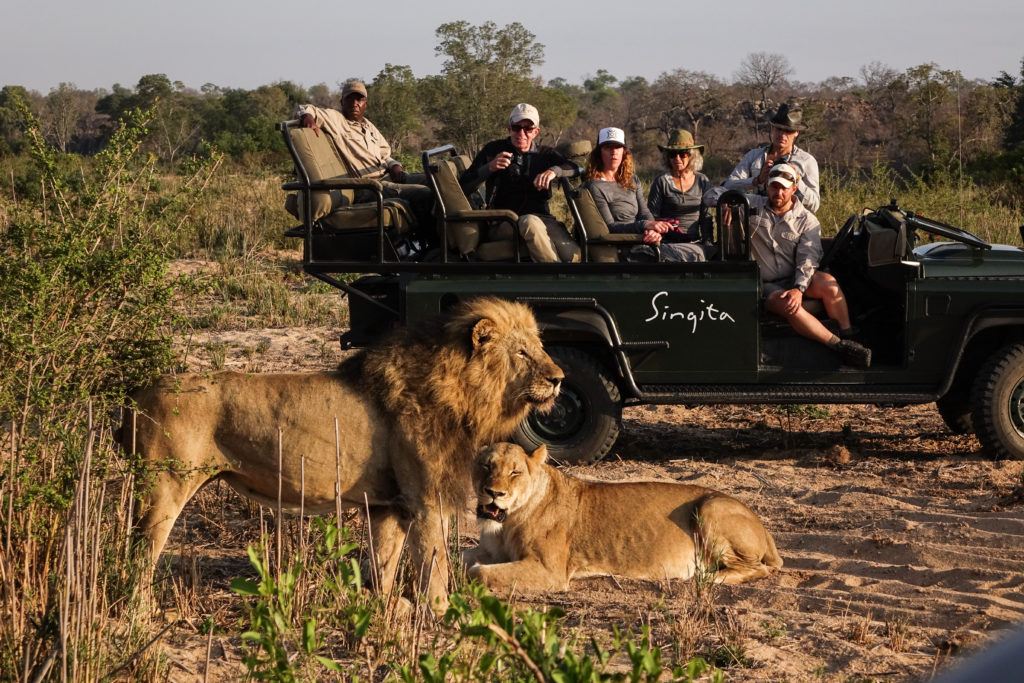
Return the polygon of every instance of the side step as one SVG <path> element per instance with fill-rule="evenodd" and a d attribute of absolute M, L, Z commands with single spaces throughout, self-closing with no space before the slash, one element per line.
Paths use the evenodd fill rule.
<path fill-rule="evenodd" d="M 893 404 L 913 404 L 934 402 L 938 397 L 935 388 L 916 385 L 893 385 L 881 390 L 877 385 L 869 386 L 813 384 L 761 385 L 640 385 L 643 398 L 630 404 L 757 404 L 761 403 L 784 404 L 816 403 L 831 404 L 851 404 L 870 403 Z"/>

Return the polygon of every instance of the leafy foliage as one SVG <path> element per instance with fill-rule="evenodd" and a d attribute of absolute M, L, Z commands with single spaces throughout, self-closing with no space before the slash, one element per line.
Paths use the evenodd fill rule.
<path fill-rule="evenodd" d="M 168 236 L 183 222 L 210 167 L 198 166 L 175 193 L 159 193 L 154 157 L 141 153 L 151 113 L 132 111 L 92 164 L 71 165 L 49 146 L 25 99 L 9 91 L 40 188 L 39 195 L 0 201 L 0 415 L 10 427 L 9 464 L 0 474 L 0 520 L 6 557 L 19 572 L 0 572 L 0 601 L 6 608 L 0 623 L 0 679 L 11 680 L 33 672 L 41 680 L 54 663 L 47 653 L 63 652 L 63 677 L 74 681 L 99 678 L 95 668 L 104 658 L 124 656 L 117 645 L 138 632 L 132 627 L 107 635 L 100 627 L 108 602 L 129 601 L 135 566 L 125 530 L 130 521 L 122 506 L 103 502 L 107 489 L 120 487 L 123 504 L 131 500 L 132 467 L 113 446 L 101 418 L 123 404 L 126 392 L 170 367 L 172 283 L 166 269 Z"/>

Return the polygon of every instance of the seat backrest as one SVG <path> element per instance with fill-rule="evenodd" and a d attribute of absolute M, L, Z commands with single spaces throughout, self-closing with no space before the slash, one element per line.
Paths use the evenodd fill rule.
<path fill-rule="evenodd" d="M 351 175 L 330 139 L 322 130 L 317 134 L 313 129 L 295 126 L 288 129 L 293 151 L 293 161 L 304 171 L 311 183 L 337 177 L 350 177 Z M 334 192 L 322 191 L 313 191 L 311 199 L 313 220 L 318 220 L 339 206 L 353 204 L 356 196 L 353 190 L 348 189 Z"/>
<path fill-rule="evenodd" d="M 480 225 L 476 222 L 448 222 L 448 216 L 455 212 L 472 210 L 471 204 L 459 183 L 456 161 L 442 157 L 433 161 L 425 171 L 433 177 L 437 195 L 437 204 L 442 209 L 447 231 L 448 245 L 458 250 L 461 255 L 476 250 L 480 241 Z"/>
<path fill-rule="evenodd" d="M 600 239 L 606 237 L 610 232 L 608 226 L 597 207 L 589 188 L 584 186 L 575 192 L 575 201 L 579 216 L 588 239 Z"/>
<path fill-rule="evenodd" d="M 597 207 L 590 190 L 585 185 L 579 188 L 573 188 L 568 179 L 562 178 L 562 185 L 576 228 L 578 239 L 588 241 L 605 239 L 611 231 Z M 602 245 L 588 245 L 585 250 L 587 260 L 591 262 L 617 262 L 619 258 L 619 250 L 616 246 Z"/>
<path fill-rule="evenodd" d="M 716 220 L 718 231 L 718 257 L 724 260 L 750 260 L 750 208 L 749 203 L 744 194 L 737 190 L 728 190 L 719 197 L 716 207 Z"/>

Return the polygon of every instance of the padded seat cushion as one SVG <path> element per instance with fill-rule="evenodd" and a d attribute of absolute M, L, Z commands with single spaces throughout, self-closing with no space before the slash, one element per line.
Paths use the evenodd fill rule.
<path fill-rule="evenodd" d="M 329 215 L 317 217 L 315 208 L 314 215 L 323 228 L 340 231 L 359 229 L 377 228 L 377 210 L 376 203 L 361 203 L 350 205 L 344 205 L 334 208 Z M 385 228 L 394 228 L 401 234 L 408 233 L 415 221 L 409 203 L 403 199 L 391 198 L 383 201 L 383 220 Z M 294 193 L 287 196 L 284 208 L 295 217 L 302 219 L 301 211 L 302 203 L 298 201 L 299 194 Z M 337 191 L 331 191 L 332 195 Z"/>

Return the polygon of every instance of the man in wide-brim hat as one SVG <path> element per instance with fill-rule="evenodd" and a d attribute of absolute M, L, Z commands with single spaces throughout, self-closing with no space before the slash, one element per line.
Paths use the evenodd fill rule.
<path fill-rule="evenodd" d="M 770 128 L 770 142 L 759 146 L 749 151 L 736 166 L 724 183 L 725 187 L 763 196 L 766 192 L 769 171 L 775 163 L 787 163 L 799 170 L 800 178 L 796 196 L 807 209 L 813 212 L 818 210 L 820 203 L 819 171 L 817 162 L 811 154 L 795 145 L 796 138 L 806 129 L 802 119 L 802 109 L 798 106 L 783 103 L 767 121 Z"/>

